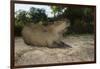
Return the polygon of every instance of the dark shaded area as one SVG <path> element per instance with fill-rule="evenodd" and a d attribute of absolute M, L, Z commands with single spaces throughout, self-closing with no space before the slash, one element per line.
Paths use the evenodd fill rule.
<path fill-rule="evenodd" d="M 84 7 L 69 7 L 68 9 L 67 7 L 67 11 L 66 9 L 63 15 L 69 19 L 70 21 L 69 33 L 74 33 L 78 34 L 87 33 L 93 33 L 94 31 L 94 15 L 95 17 L 94 13 L 94 11 L 95 13 L 94 8 Z"/>
<path fill-rule="evenodd" d="M 73 47 L 69 45 L 64 43 L 63 41 L 59 41 L 61 42 L 56 43 L 58 42 L 54 42 L 54 46 L 53 47 L 56 48 L 71 48 Z M 51 47 L 51 48 L 52 48 L 52 47 Z"/>

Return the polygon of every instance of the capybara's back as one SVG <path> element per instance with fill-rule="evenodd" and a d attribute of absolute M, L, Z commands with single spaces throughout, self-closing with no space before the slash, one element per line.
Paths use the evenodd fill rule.
<path fill-rule="evenodd" d="M 59 41 L 61 36 L 61 33 L 60 32 L 64 30 L 67 26 L 66 23 L 62 22 L 64 23 L 59 23 L 61 22 L 57 23 L 56 23 L 52 25 L 45 26 L 38 24 L 32 24 L 24 26 L 23 30 L 22 31 L 22 35 L 25 42 L 26 43 L 31 45 L 40 46 L 53 46 L 53 43 Z"/>

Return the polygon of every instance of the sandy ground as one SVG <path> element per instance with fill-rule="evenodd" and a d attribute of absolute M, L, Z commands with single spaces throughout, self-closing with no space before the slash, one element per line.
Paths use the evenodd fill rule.
<path fill-rule="evenodd" d="M 21 37 L 19 37 L 15 38 L 15 63 L 16 67 L 18 65 L 30 65 L 43 64 L 47 64 L 58 63 L 62 63 L 77 62 L 81 62 L 90 61 L 94 61 L 94 39 L 93 35 L 70 35 L 66 37 L 62 40 L 67 44 L 69 45 L 73 48 L 55 48 L 39 47 L 26 45 Z"/>

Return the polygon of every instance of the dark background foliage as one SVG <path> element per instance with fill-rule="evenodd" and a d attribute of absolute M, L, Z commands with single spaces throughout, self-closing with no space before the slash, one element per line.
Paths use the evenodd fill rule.
<path fill-rule="evenodd" d="M 43 9 L 42 9 L 31 7 L 29 11 L 27 12 L 28 11 L 20 10 L 15 12 L 15 30 L 14 28 L 15 32 L 16 37 L 17 36 L 21 36 L 21 32 L 23 27 L 24 27 L 24 25 L 31 23 L 37 24 L 35 23 L 40 23 L 44 25 L 48 25 L 50 23 L 54 23 L 52 22 L 57 20 L 64 19 L 65 19 L 70 21 L 70 25 L 67 32 L 65 32 L 65 36 L 67 34 L 90 34 L 94 33 L 94 11 L 95 13 L 94 8 L 86 7 L 67 7 L 55 6 L 51 6 L 52 12 L 53 15 L 54 13 L 54 17 L 48 17 L 46 14 L 45 10 Z"/>

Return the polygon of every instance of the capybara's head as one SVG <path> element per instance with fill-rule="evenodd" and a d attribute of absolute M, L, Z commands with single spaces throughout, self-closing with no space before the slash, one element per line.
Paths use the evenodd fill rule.
<path fill-rule="evenodd" d="M 55 33 L 61 33 L 62 34 L 65 30 L 67 30 L 67 28 L 70 26 L 70 24 L 68 20 L 59 20 L 59 21 L 56 21 L 52 25 L 48 26 L 48 29 L 50 28 L 50 29 L 52 29 L 53 32 L 55 32 Z M 61 33 L 62 32 L 62 33 Z"/>

